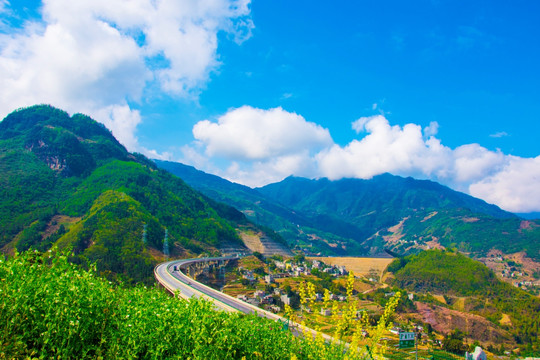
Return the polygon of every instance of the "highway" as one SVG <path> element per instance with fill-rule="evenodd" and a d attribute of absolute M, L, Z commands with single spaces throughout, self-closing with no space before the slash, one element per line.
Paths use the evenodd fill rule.
<path fill-rule="evenodd" d="M 249 304 L 209 287 L 194 280 L 186 275 L 180 270 L 182 266 L 186 266 L 198 262 L 203 262 L 238 259 L 235 257 L 215 257 L 213 258 L 202 258 L 178 260 L 174 260 L 157 265 L 154 272 L 157 281 L 173 294 L 178 290 L 181 297 L 188 300 L 192 297 L 201 298 L 212 301 L 217 308 L 225 311 L 232 312 L 238 311 L 247 314 L 255 314 L 276 321 L 286 322 L 288 320 L 277 315 Z M 309 332 L 314 336 L 318 333 L 314 330 L 296 323 L 290 322 L 290 328 L 293 334 L 297 335 L 301 332 Z M 330 336 L 322 334 L 326 341 L 337 341 Z"/>
<path fill-rule="evenodd" d="M 230 312 L 239 311 L 246 313 L 251 313 L 253 312 L 249 305 L 244 303 L 239 303 L 238 300 L 198 282 L 192 279 L 183 273 L 180 268 L 194 263 L 224 260 L 232 260 L 237 257 L 215 257 L 213 258 L 202 258 L 179 260 L 170 261 L 157 265 L 154 271 L 157 281 L 173 294 L 178 290 L 180 296 L 187 300 L 193 297 L 206 299 L 214 303 L 216 307 L 222 310 Z"/>

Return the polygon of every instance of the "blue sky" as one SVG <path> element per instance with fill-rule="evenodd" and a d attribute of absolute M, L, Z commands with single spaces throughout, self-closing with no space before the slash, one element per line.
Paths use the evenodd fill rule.
<path fill-rule="evenodd" d="M 320 1 L 174 0 L 82 0 L 12 1 L 0 0 L 0 112 L 2 117 L 14 109 L 36 103 L 51 103 L 72 113 L 83 112 L 106 124 L 128 149 L 159 158 L 185 162 L 240 183 L 258 187 L 291 175 L 337 179 L 344 177 L 367 178 L 385 172 L 437 181 L 515 212 L 540 211 L 540 153 L 538 143 L 540 112 L 540 4 L 532 1 L 336 1 L 329 3 Z"/>

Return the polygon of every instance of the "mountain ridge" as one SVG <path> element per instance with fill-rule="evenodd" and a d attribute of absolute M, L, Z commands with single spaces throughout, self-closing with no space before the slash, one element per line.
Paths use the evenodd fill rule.
<path fill-rule="evenodd" d="M 332 181 L 326 178 L 314 180 L 291 176 L 280 182 L 253 189 L 239 184 L 235 184 L 183 164 L 170 162 L 156 161 L 158 166 L 174 173 L 205 194 L 225 202 L 241 211 L 251 220 L 275 229 L 292 244 L 309 254 L 320 253 L 331 255 L 363 255 L 377 253 L 388 247 L 405 254 L 433 247 L 456 247 L 463 251 L 481 255 L 493 248 L 513 252 L 526 250 L 531 257 L 539 258 L 537 240 L 540 236 L 540 221 L 529 221 L 524 231 L 524 220 L 491 204 L 429 180 L 419 180 L 386 174 L 379 175 L 370 180 L 346 179 Z"/>

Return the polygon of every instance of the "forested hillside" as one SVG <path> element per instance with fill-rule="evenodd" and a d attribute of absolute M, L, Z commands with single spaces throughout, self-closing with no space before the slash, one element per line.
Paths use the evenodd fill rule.
<path fill-rule="evenodd" d="M 455 247 L 474 256 L 484 255 L 492 249 L 497 249 L 507 253 L 525 252 L 536 261 L 540 260 L 540 221 L 522 219 L 495 206 L 431 181 L 422 181 L 385 174 L 369 180 L 347 179 L 332 181 L 327 179 L 311 180 L 303 178 L 290 177 L 280 182 L 255 189 L 230 182 L 179 163 L 157 161 L 158 166 L 177 175 L 208 196 L 233 206 L 244 213 L 250 220 L 272 228 L 284 237 L 292 246 L 296 246 L 308 253 L 318 253 L 334 255 L 361 255 L 377 253 L 386 248 L 392 249 L 397 253 L 406 254 L 433 247 Z"/>
<path fill-rule="evenodd" d="M 190 166 L 175 162 L 155 160 L 158 167 L 168 171 L 181 178 L 191 186 L 214 200 L 225 203 L 239 210 L 251 221 L 277 231 L 288 243 L 291 247 L 300 246 L 310 241 L 310 233 L 323 234 L 328 238 L 343 239 L 339 236 L 323 232 L 313 228 L 317 225 L 311 220 L 287 207 L 269 199 L 256 190 L 240 184 L 234 183 L 214 175 L 205 173 Z M 315 242 L 313 250 L 337 254 L 346 254 L 346 250 L 331 248 L 326 242 Z M 350 246 L 360 253 L 362 249 L 354 247 L 354 243 L 350 242 Z"/>
<path fill-rule="evenodd" d="M 436 250 L 431 250 L 397 259 L 388 266 L 387 271 L 394 274 L 388 281 L 392 284 L 416 293 L 444 296 L 444 306 L 457 310 L 465 311 L 482 316 L 491 321 L 494 325 L 510 332 L 517 343 L 538 349 L 540 332 L 540 299 L 507 283 L 498 280 L 494 273 L 484 265 L 457 252 Z"/>
<path fill-rule="evenodd" d="M 158 169 L 155 164 L 141 155 L 128 153 L 104 126 L 86 116 L 78 114 L 70 116 L 65 112 L 46 105 L 41 105 L 15 111 L 0 123 L 0 247 L 5 254 L 34 248 L 43 251 L 55 244 L 73 249 L 74 255 L 73 261 L 86 265 L 96 263 L 99 271 L 112 277 L 119 276 L 129 281 L 152 281 L 152 268 L 167 252 L 172 256 L 186 255 L 215 250 L 223 242 L 242 245 L 234 227 L 246 221 L 241 213 L 232 208 L 209 199 L 187 186 L 183 181 L 167 172 Z"/>

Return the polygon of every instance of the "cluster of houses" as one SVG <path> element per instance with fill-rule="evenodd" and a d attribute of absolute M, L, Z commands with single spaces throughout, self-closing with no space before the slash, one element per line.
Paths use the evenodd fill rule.
<path fill-rule="evenodd" d="M 531 281 L 519 281 L 517 282 L 513 282 L 513 284 L 514 286 L 522 288 L 523 290 L 527 290 L 528 288 L 539 287 L 540 287 L 540 281 L 535 282 Z"/>
<path fill-rule="evenodd" d="M 274 284 L 276 279 L 291 277 L 299 277 L 305 275 L 311 275 L 313 268 L 336 277 L 349 274 L 344 266 L 329 266 L 320 261 L 314 260 L 310 262 L 294 263 L 290 261 L 270 260 L 274 263 L 274 270 L 269 274 L 260 274 L 240 267 L 238 268 L 242 275 L 242 278 L 252 283 L 258 281 L 259 277 L 264 277 L 264 281 L 267 285 Z M 274 288 L 273 293 L 269 294 L 262 290 L 256 290 L 251 297 L 244 294 L 236 296 L 237 298 L 252 305 L 265 308 L 276 313 L 282 310 L 276 303 L 281 302 L 282 304 L 291 305 L 291 298 L 282 290 L 278 288 Z M 330 300 L 345 301 L 346 297 L 342 295 L 330 294 Z M 323 294 L 317 293 L 314 301 L 323 302 Z M 325 309 L 320 312 L 324 315 L 330 315 L 330 309 Z"/>
<path fill-rule="evenodd" d="M 303 275 L 311 275 L 312 269 L 317 269 L 323 273 L 327 273 L 335 277 L 347 275 L 348 273 L 344 266 L 335 266 L 337 265 L 330 266 L 314 259 L 311 264 L 304 262 L 300 265 L 277 260 L 269 260 L 274 262 L 275 268 L 276 270 L 270 274 L 264 275 L 264 279 L 267 284 L 271 284 L 275 282 L 275 279 L 279 278 L 294 277 L 299 277 Z M 239 269 L 242 273 L 243 278 L 251 282 L 256 282 L 256 274 L 252 271 L 239 267 Z"/>
<path fill-rule="evenodd" d="M 317 260 L 313 260 L 310 265 L 306 260 L 300 264 L 295 264 L 291 262 L 286 262 L 282 261 L 274 260 L 275 267 L 280 270 L 291 276 L 310 275 L 313 268 L 325 273 L 330 274 L 334 276 L 340 276 L 347 275 L 348 273 L 344 266 L 327 265 L 322 262 Z"/>
<path fill-rule="evenodd" d="M 494 263 L 498 263 L 503 265 L 503 267 L 500 271 L 500 275 L 504 280 L 504 278 L 513 280 L 512 283 L 514 286 L 519 287 L 525 290 L 531 288 L 540 287 L 540 281 L 533 281 L 521 279 L 524 277 L 527 278 L 527 274 L 520 270 L 521 265 L 514 266 L 513 262 L 504 259 L 501 255 L 497 254 L 498 255 L 493 255 L 485 260 L 486 266 L 488 262 Z"/>
<path fill-rule="evenodd" d="M 237 299 L 241 300 L 251 305 L 259 307 L 263 307 L 275 313 L 279 312 L 281 309 L 281 307 L 275 304 L 275 295 L 280 296 L 282 301 L 283 302 L 289 304 L 290 300 L 287 296 L 280 293 L 279 289 L 275 289 L 273 294 L 266 294 L 266 292 L 262 290 L 258 290 L 254 292 L 253 296 L 243 295 L 245 294 L 237 295 Z M 288 302 L 283 301 L 284 296 L 288 299 Z"/>

